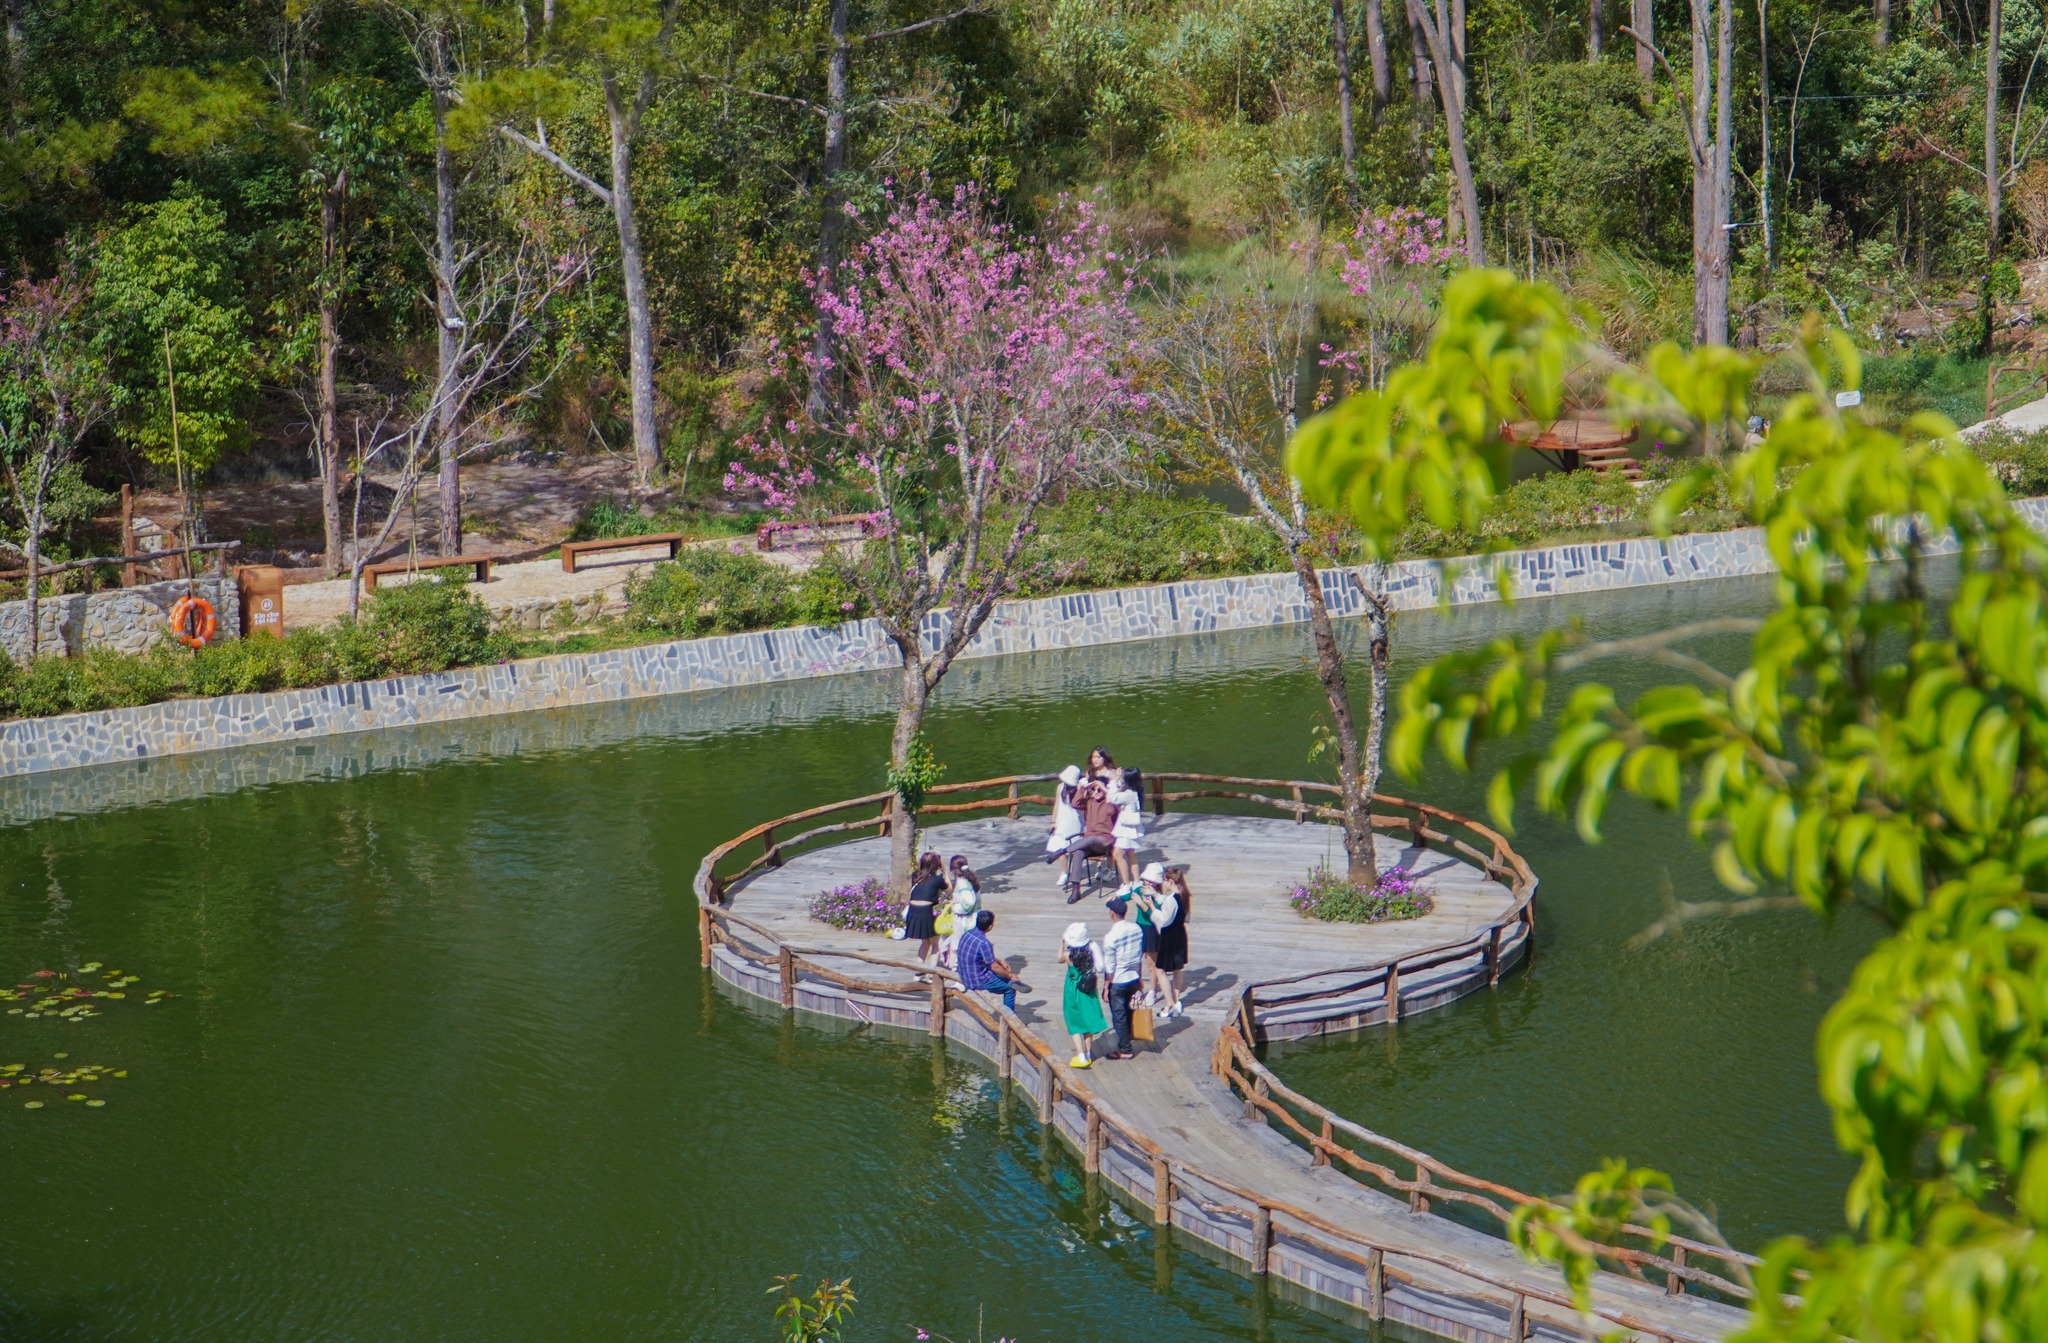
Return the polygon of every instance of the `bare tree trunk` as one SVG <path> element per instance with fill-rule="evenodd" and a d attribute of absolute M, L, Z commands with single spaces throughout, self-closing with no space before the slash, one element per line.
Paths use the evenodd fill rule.
<path fill-rule="evenodd" d="M 40 654 L 40 534 L 42 529 L 46 490 L 44 474 L 39 471 L 33 500 L 27 516 L 28 534 L 25 542 L 28 632 L 27 656 L 31 662 Z"/>
<path fill-rule="evenodd" d="M 438 458 L 437 489 L 440 508 L 438 550 L 444 557 L 460 554 L 462 522 L 459 470 L 459 428 L 455 400 L 444 393 L 459 377 L 455 365 L 461 343 L 459 334 L 465 321 L 456 296 L 455 179 L 447 135 L 447 117 L 452 96 L 452 82 L 443 32 L 437 29 L 428 38 L 433 77 L 431 97 L 434 137 L 435 191 L 435 255 L 433 259 L 437 318 L 437 397 L 435 436 Z"/>
<path fill-rule="evenodd" d="M 1712 96 L 1709 33 L 1710 14 L 1703 8 L 1714 0 L 1691 0 L 1692 99 L 1689 111 L 1694 162 L 1692 194 L 1694 300 L 1693 305 L 1693 341 L 1696 346 L 1709 343 L 1712 289 L 1715 175 L 1711 149 L 1709 114 Z"/>
<path fill-rule="evenodd" d="M 1632 0 L 1631 19 L 1631 28 L 1640 38 L 1635 47 L 1635 59 L 1639 77 L 1645 85 L 1653 84 L 1655 73 L 1654 58 L 1650 46 L 1655 42 L 1654 21 L 1654 10 L 1652 0 Z"/>
<path fill-rule="evenodd" d="M 1377 791 L 1382 769 L 1384 741 L 1388 710 L 1389 669 L 1391 644 L 1391 618 L 1387 602 L 1378 589 L 1377 581 L 1372 588 L 1353 579 L 1366 602 L 1365 620 L 1369 644 L 1370 692 L 1367 729 L 1359 776 L 1359 788 L 1368 810 L 1373 796 Z"/>
<path fill-rule="evenodd" d="M 1380 111 L 1391 102 L 1391 73 L 1384 21 L 1379 0 L 1366 0 L 1364 7 L 1366 35 L 1373 93 L 1373 114 L 1376 125 Z"/>
<path fill-rule="evenodd" d="M 1874 0 L 1874 27 L 1873 40 L 1876 47 L 1883 48 L 1889 45 L 1891 12 L 1890 0 Z"/>
<path fill-rule="evenodd" d="M 905 761 L 912 742 L 921 730 L 929 699 L 921 644 L 904 644 L 899 639 L 899 650 L 902 656 L 901 695 L 891 746 L 891 765 L 899 768 Z M 892 880 L 899 894 L 907 896 L 918 858 L 916 817 L 907 809 L 900 794 L 892 800 L 890 829 Z M 918 621 L 911 629 L 910 640 L 919 640 Z"/>
<path fill-rule="evenodd" d="M 338 428 L 338 326 L 343 284 L 338 269 L 340 255 L 341 201 L 347 189 L 345 170 L 338 173 L 321 198 L 322 277 L 319 300 L 319 364 L 316 390 L 324 546 L 323 572 L 331 578 L 342 566 L 343 526 L 339 476 L 342 456 Z"/>
<path fill-rule="evenodd" d="M 1728 344 L 1731 278 L 1731 242 L 1733 155 L 1732 68 L 1733 50 L 1733 0 L 1718 0 L 1716 79 L 1713 246 L 1711 254 L 1713 283 L 1707 337 L 1712 344 Z"/>
<path fill-rule="evenodd" d="M 631 421 L 636 473 L 641 487 L 650 486 L 662 468 L 655 409 L 654 364 L 650 300 L 645 275 L 644 257 L 630 183 L 633 149 L 641 117 L 652 93 L 652 75 L 643 76 L 632 107 L 623 105 L 616 79 L 608 72 L 601 79 L 611 131 L 611 172 L 610 203 L 618 233 L 628 322 Z"/>
<path fill-rule="evenodd" d="M 1407 0 L 1411 24 L 1419 28 L 1428 44 L 1431 62 L 1435 67 L 1439 97 L 1444 109 L 1447 144 L 1453 168 L 1456 197 L 1464 230 L 1464 247 L 1470 264 L 1476 268 L 1485 266 L 1484 236 L 1473 171 L 1465 145 L 1462 96 L 1465 80 L 1447 35 L 1462 27 L 1463 0 L 1457 6 L 1456 25 L 1443 0 L 1436 0 L 1434 21 L 1423 9 L 1424 0 Z"/>
<path fill-rule="evenodd" d="M 1289 556 L 1306 600 L 1315 650 L 1318 681 L 1324 690 L 1338 746 L 1340 794 L 1349 882 L 1369 888 L 1379 880 L 1369 820 L 1369 795 L 1361 790 L 1361 748 L 1350 704 L 1342 657 L 1322 589 L 1320 577 L 1301 540 L 1289 538 Z"/>
<path fill-rule="evenodd" d="M 1434 78 L 1426 40 L 1411 3 L 1407 11 L 1412 61 L 1417 148 L 1425 169 L 1429 168 L 1428 138 L 1433 119 L 1434 95 Z"/>
<path fill-rule="evenodd" d="M 1347 188 L 1355 202 L 1357 197 L 1358 183 L 1355 162 L 1356 155 L 1354 135 L 1349 41 L 1346 27 L 1345 0 L 1330 0 L 1332 52 L 1336 68 L 1342 172 Z"/>
<path fill-rule="evenodd" d="M 1987 238 L 1986 245 L 1987 262 L 1995 262 L 1999 254 L 2002 195 L 2002 174 L 1998 144 L 1998 100 L 2000 69 L 2000 44 L 2002 25 L 2002 0 L 1988 0 L 1986 48 L 1986 82 L 1984 132 L 1984 168 L 1986 183 Z"/>
<path fill-rule="evenodd" d="M 1771 94 L 1768 55 L 1768 34 L 1767 17 L 1769 0 L 1758 0 L 1760 117 L 1760 172 L 1758 182 L 1759 211 L 1764 243 L 1764 269 L 1769 272 L 1774 260 L 1774 230 L 1770 190 L 1771 178 L 1771 125 L 1769 113 Z M 1909 194 L 1908 209 L 1910 213 L 1911 199 Z"/>
<path fill-rule="evenodd" d="M 1603 53 L 1605 30 L 1605 13 L 1604 0 L 1589 0 L 1587 35 L 1587 58 L 1589 63 L 1598 63 Z"/>
<path fill-rule="evenodd" d="M 829 20 L 831 45 L 828 56 L 820 222 L 819 226 L 815 326 L 807 402 L 810 415 L 821 422 L 831 419 L 834 380 L 830 368 L 835 343 L 824 299 L 834 281 L 842 226 L 842 199 L 837 178 L 845 170 L 850 72 L 849 0 L 832 0 Z"/>

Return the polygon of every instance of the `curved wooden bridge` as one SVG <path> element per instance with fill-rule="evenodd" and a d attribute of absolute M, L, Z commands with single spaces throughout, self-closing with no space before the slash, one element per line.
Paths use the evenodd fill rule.
<path fill-rule="evenodd" d="M 1436 896 L 1433 913 L 1411 922 L 1361 926 L 1305 923 L 1285 902 L 1285 884 L 1325 856 L 1342 861 L 1327 784 L 1166 773 L 1153 776 L 1147 852 L 1190 864 L 1192 954 L 1184 1014 L 1134 1060 L 1072 1071 L 1058 1005 L 1057 933 L 1078 917 L 1099 937 L 1108 918 L 1094 900 L 1066 906 L 1042 860 L 1051 776 L 1022 776 L 937 788 L 923 810 L 923 847 L 968 855 L 982 878 L 998 951 L 1032 986 L 1015 1013 L 943 976 L 920 982 L 910 947 L 811 921 L 808 901 L 821 890 L 887 872 L 887 794 L 874 794 L 767 822 L 712 850 L 696 874 L 704 963 L 730 985 L 794 1010 L 942 1035 L 993 1060 L 998 1076 L 1030 1097 L 1041 1122 L 1073 1146 L 1087 1171 L 1183 1236 L 1216 1248 L 1253 1275 L 1269 1275 L 1368 1314 L 1470 1342 L 1583 1339 L 1589 1328 L 1681 1343 L 1711 1343 L 1741 1326 L 1754 1257 L 1632 1226 L 1603 1248 L 1590 1322 L 1575 1309 L 1558 1269 L 1525 1261 L 1502 1237 L 1505 1220 L 1533 1196 L 1464 1173 L 1336 1114 L 1284 1085 L 1256 1056 L 1260 1041 L 1382 1024 L 1492 985 L 1532 950 L 1536 878 L 1498 833 L 1425 804 L 1376 795 L 1373 821 L 1380 862 L 1417 872 Z"/>

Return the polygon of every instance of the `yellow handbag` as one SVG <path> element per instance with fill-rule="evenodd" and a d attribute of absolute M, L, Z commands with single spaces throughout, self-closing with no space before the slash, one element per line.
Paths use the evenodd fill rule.
<path fill-rule="evenodd" d="M 940 936 L 949 936 L 954 928 L 954 915 L 950 904 L 937 915 L 934 921 L 935 932 Z"/>

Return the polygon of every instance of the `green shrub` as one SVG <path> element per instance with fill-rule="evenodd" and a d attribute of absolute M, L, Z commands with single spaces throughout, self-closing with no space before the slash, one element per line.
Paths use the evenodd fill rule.
<path fill-rule="evenodd" d="M 368 611 L 347 636 L 367 635 L 383 670 L 393 674 L 412 674 L 492 661 L 501 655 L 506 643 L 494 634 L 486 607 L 468 588 L 465 575 L 446 569 L 435 577 L 379 589 L 371 594 Z"/>
<path fill-rule="evenodd" d="M 2019 434 L 2001 425 L 1996 425 L 1970 439 L 1970 446 L 2001 481 L 2010 496 L 2029 497 L 2048 494 L 2048 432 Z"/>
<path fill-rule="evenodd" d="M 1268 527 L 1206 501 L 1144 494 L 1132 491 L 1078 493 L 1041 512 L 1020 573 L 1020 590 L 1027 595 L 1080 587 L 1097 588 L 1279 570 L 1288 567 L 1284 549 Z"/>
<path fill-rule="evenodd" d="M 627 579 L 627 624 L 636 629 L 661 631 L 681 638 L 749 630 L 788 623 L 792 615 L 794 584 L 790 572 L 735 543 L 730 548 L 700 547 L 686 550 L 675 559 L 658 563 L 646 574 Z"/>
<path fill-rule="evenodd" d="M 793 619 L 799 624 L 828 625 L 862 618 L 868 613 L 865 599 L 841 571 L 830 564 L 820 563 L 805 571 L 798 577 L 793 587 L 790 607 Z"/>

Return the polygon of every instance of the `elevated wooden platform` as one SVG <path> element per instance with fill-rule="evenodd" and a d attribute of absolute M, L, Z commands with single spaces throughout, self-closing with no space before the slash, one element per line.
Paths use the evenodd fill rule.
<path fill-rule="evenodd" d="M 830 825 L 778 842 L 775 829 L 751 833 L 764 847 L 746 875 L 717 879 L 715 850 L 699 877 L 700 896 L 721 894 L 728 907 L 704 904 L 707 964 L 731 987 L 795 1010 L 942 1035 L 985 1056 L 1032 1101 L 1041 1120 L 1080 1151 L 1085 1169 L 1165 1224 L 1239 1264 L 1362 1312 L 1468 1342 L 1582 1339 L 1587 1331 L 1556 1269 L 1527 1263 L 1489 1226 L 1522 1195 L 1462 1174 L 1336 1117 L 1289 1091 L 1254 1058 L 1249 1039 L 1356 1028 L 1439 1004 L 1488 985 L 1528 953 L 1533 932 L 1526 869 L 1470 849 L 1491 872 L 1455 853 L 1427 815 L 1381 817 L 1380 862 L 1415 870 L 1434 889 L 1436 910 L 1420 920 L 1378 925 L 1330 925 L 1305 920 L 1286 903 L 1286 886 L 1323 858 L 1342 862 L 1336 827 L 1282 817 L 1176 813 L 1149 819 L 1145 858 L 1187 863 L 1193 896 L 1185 1016 L 1161 1026 L 1159 1041 L 1133 1060 L 1074 1071 L 1058 1007 L 1060 930 L 1079 917 L 1098 938 L 1109 922 L 1098 897 L 1068 907 L 1042 857 L 1046 819 L 1028 814 L 1029 796 L 1006 808 L 1001 798 L 956 807 L 998 809 L 1001 815 L 932 827 L 922 847 L 966 855 L 982 876 L 997 949 L 1031 984 L 1013 1017 L 986 995 L 912 981 L 915 948 L 880 936 L 842 933 L 807 918 L 808 903 L 820 890 L 886 872 L 887 846 L 871 819 Z M 1644 1338 L 1706 1343 L 1732 1333 L 1746 1318 L 1741 1309 L 1677 1289 L 1725 1281 L 1649 1246 L 1616 1250 L 1618 1262 L 1643 1276 L 1599 1275 L 1593 1328 Z M 867 836 L 789 856 L 780 847 L 823 832 Z M 1269 809 L 1289 810 L 1288 798 L 1260 797 Z"/>
<path fill-rule="evenodd" d="M 1592 417 L 1579 417 L 1546 422 L 1524 421 L 1503 425 L 1502 436 L 1508 442 L 1540 453 L 1565 469 L 1581 469 L 1616 472 L 1631 480 L 1641 479 L 1641 466 L 1627 449 L 1639 437 L 1639 428 Z"/>

